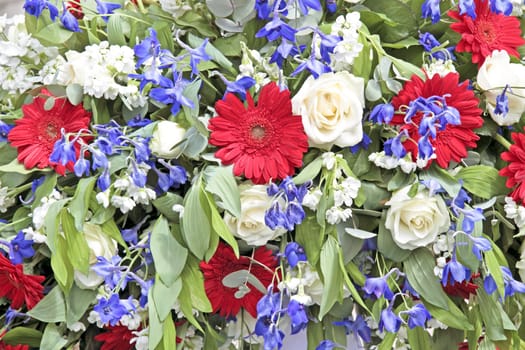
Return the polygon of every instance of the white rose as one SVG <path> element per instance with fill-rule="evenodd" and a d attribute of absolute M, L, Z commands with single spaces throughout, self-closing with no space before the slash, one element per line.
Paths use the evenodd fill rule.
<path fill-rule="evenodd" d="M 525 240 L 524 240 L 521 245 L 520 248 L 520 259 L 516 264 L 515 266 L 518 271 L 519 274 L 522 282 L 525 282 Z"/>
<path fill-rule="evenodd" d="M 412 186 L 407 186 L 394 193 L 392 197 L 386 204 L 390 206 L 387 212 L 387 217 L 385 223 L 385 227 L 389 229 L 396 244 L 401 248 L 411 250 L 427 245 L 435 241 L 438 235 L 445 232 L 449 229 L 450 223 L 447 207 L 443 199 L 438 196 L 429 196 L 428 190 L 424 189 L 420 189 L 416 195 L 412 198 L 407 194 Z"/>
<path fill-rule="evenodd" d="M 286 232 L 284 228 L 279 228 L 272 230 L 265 225 L 265 213 L 270 207 L 272 203 L 272 198 L 267 193 L 267 185 L 262 185 L 243 184 L 239 186 L 240 191 L 241 213 L 241 217 L 237 218 L 227 213 L 223 216 L 226 223 L 233 235 L 244 240 L 247 244 L 251 245 L 260 246 L 265 244 L 270 240 L 275 238 Z"/>
<path fill-rule="evenodd" d="M 183 141 L 186 132 L 187 131 L 176 122 L 166 121 L 161 121 L 156 126 L 149 145 L 152 152 L 159 157 L 169 159 L 176 158 L 181 152 L 180 148 L 175 146 Z"/>
<path fill-rule="evenodd" d="M 317 80 L 310 76 L 292 100 L 293 112 L 301 116 L 305 132 L 308 137 L 311 146 L 329 150 L 334 144 L 340 147 L 354 146 L 362 140 L 363 135 L 362 122 L 364 103 L 364 79 L 355 76 L 345 71 L 334 73 L 328 73 L 321 75 Z"/>
<path fill-rule="evenodd" d="M 525 110 L 525 65 L 514 63 L 510 63 L 510 57 L 506 51 L 496 50 L 492 52 L 491 56 L 487 57 L 480 69 L 477 76 L 477 82 L 480 88 L 485 90 L 484 95 L 486 99 L 488 110 L 493 120 L 500 126 L 507 125 L 511 125 L 519 121 L 522 114 Z M 494 109 L 496 106 L 496 97 L 502 93 L 503 89 L 507 84 L 511 88 L 507 92 L 509 112 L 506 116 L 494 114 Z"/>
<path fill-rule="evenodd" d="M 84 235 L 90 250 L 89 264 L 94 265 L 97 261 L 97 256 L 102 256 L 109 260 L 117 253 L 117 242 L 103 232 L 100 226 L 86 222 L 83 227 L 84 229 Z M 95 289 L 105 280 L 90 268 L 88 275 L 84 274 L 79 271 L 75 271 L 74 276 L 75 282 L 80 288 L 87 289 Z"/>

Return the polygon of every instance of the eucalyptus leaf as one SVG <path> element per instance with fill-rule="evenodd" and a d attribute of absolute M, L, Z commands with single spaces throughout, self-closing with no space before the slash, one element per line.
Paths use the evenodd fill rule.
<path fill-rule="evenodd" d="M 152 230 L 150 246 L 157 273 L 165 285 L 169 288 L 178 279 L 185 266 L 188 254 L 188 250 L 184 247 L 176 240 L 171 231 L 167 219 L 161 216 L 157 220 Z"/>
<path fill-rule="evenodd" d="M 300 173 L 293 178 L 293 182 L 297 185 L 300 185 L 306 182 L 314 179 L 318 175 L 321 170 L 322 166 L 322 157 L 318 157 L 306 165 L 300 172 Z"/>
<path fill-rule="evenodd" d="M 377 236 L 377 234 L 363 230 L 355 228 L 350 227 L 346 227 L 345 230 L 346 233 L 354 237 L 361 239 L 367 239 L 372 238 Z"/>
<path fill-rule="evenodd" d="M 261 293 L 265 294 L 267 291 L 265 286 L 261 283 L 259 279 L 247 270 L 239 270 L 231 273 L 223 277 L 222 282 L 223 285 L 229 288 L 238 288 L 243 285 L 250 284 L 257 288 Z"/>
<path fill-rule="evenodd" d="M 66 88 L 66 95 L 70 103 L 76 106 L 80 104 L 83 100 L 83 88 L 81 85 L 77 84 L 68 84 Z M 114 16 L 111 17 L 114 18 Z"/>
<path fill-rule="evenodd" d="M 40 345 L 40 349 L 51 350 L 62 350 L 63 346 L 67 344 L 67 339 L 63 337 L 57 326 L 53 323 L 48 323 L 44 331 Z"/>
<path fill-rule="evenodd" d="M 37 305 L 27 312 L 28 315 L 40 321 L 49 323 L 56 322 L 62 322 L 66 321 L 66 305 L 63 293 L 62 292 L 59 287 L 54 287 Z"/>

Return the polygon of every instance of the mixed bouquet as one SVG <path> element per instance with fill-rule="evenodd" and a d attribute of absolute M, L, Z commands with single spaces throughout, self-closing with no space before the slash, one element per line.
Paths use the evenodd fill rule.
<path fill-rule="evenodd" d="M 525 75 L 522 0 L 68 0 L 25 0 L 24 15 L 0 18 L 0 290 L 2 317 L 0 349 L 265 349 L 523 349 L 525 345 L 525 123 Z"/>

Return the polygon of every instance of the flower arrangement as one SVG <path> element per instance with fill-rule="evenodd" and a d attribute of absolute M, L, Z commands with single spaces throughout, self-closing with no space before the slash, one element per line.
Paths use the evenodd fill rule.
<path fill-rule="evenodd" d="M 522 0 L 124 0 L 24 0 L 25 16 L 0 17 L 0 290 L 2 317 L 0 349 L 265 349 L 521 349 L 525 344 L 525 242 L 525 78 Z"/>

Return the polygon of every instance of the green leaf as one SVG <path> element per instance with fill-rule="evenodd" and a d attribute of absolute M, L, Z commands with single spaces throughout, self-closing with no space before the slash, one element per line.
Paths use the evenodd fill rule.
<path fill-rule="evenodd" d="M 82 289 L 78 287 L 74 284 L 71 289 L 66 299 L 66 321 L 68 326 L 70 326 L 81 319 L 91 304 L 96 298 L 97 294 L 97 290 Z"/>
<path fill-rule="evenodd" d="M 68 200 L 64 199 L 55 202 L 50 205 L 46 216 L 44 220 L 44 225 L 47 236 L 47 244 L 53 254 L 56 250 L 56 246 L 57 236 L 59 235 L 58 231 L 59 225 L 59 214 L 65 204 Z"/>
<path fill-rule="evenodd" d="M 83 88 L 81 85 L 77 84 L 68 84 L 66 88 L 66 95 L 70 103 L 76 106 L 80 104 L 83 100 L 84 95 L 83 94 Z M 116 16 L 111 16 L 111 18 L 116 18 Z"/>
<path fill-rule="evenodd" d="M 389 350 L 394 349 L 394 346 L 393 345 L 395 340 L 397 336 L 397 333 L 393 333 L 387 332 L 386 333 L 383 339 L 376 349 L 381 350 Z"/>
<path fill-rule="evenodd" d="M 308 350 L 315 350 L 317 346 L 321 341 L 325 339 L 324 337 L 323 326 L 321 322 L 308 322 L 307 327 L 307 338 Z"/>
<path fill-rule="evenodd" d="M 167 287 L 169 287 L 177 280 L 184 268 L 187 259 L 188 253 L 187 249 L 184 247 L 176 240 L 171 231 L 167 221 L 162 215 L 156 222 L 152 230 L 150 247 L 157 272 L 160 278 Z"/>
<path fill-rule="evenodd" d="M 71 31 L 64 29 L 58 21 L 48 25 L 38 32 L 37 33 L 33 33 L 33 37 L 39 39 L 44 45 L 48 44 L 54 46 L 62 45 L 74 34 Z"/>
<path fill-rule="evenodd" d="M 129 32 L 129 25 L 124 20 L 122 16 L 109 16 L 109 19 L 107 23 L 108 42 L 113 45 L 127 46 L 126 39 L 124 35 L 125 30 L 125 26 L 127 26 Z"/>
<path fill-rule="evenodd" d="M 296 226 L 296 240 L 305 250 L 308 260 L 311 264 L 315 266 L 318 262 L 321 249 L 324 237 L 320 234 L 321 228 L 318 224 L 314 216 L 307 214 L 305 218 L 302 223 Z"/>
<path fill-rule="evenodd" d="M 370 313 L 370 311 L 367 306 L 362 299 L 354 284 L 350 279 L 347 273 L 346 274 L 347 269 L 344 263 L 342 251 L 340 247 L 338 247 L 338 252 L 339 268 L 341 272 L 347 287 L 350 291 L 353 298 L 362 308 Z M 351 269 L 351 262 L 349 265 Z M 356 281 L 356 283 L 358 283 L 359 284 L 360 283 Z"/>
<path fill-rule="evenodd" d="M 162 343 L 165 350 L 174 349 L 176 349 L 177 346 L 176 341 L 176 332 L 175 325 L 172 318 L 170 313 L 165 321 L 164 320 L 163 327 L 163 334 Z"/>
<path fill-rule="evenodd" d="M 172 308 L 175 304 L 178 298 L 182 288 L 182 283 L 181 279 L 177 279 L 171 286 L 166 286 L 157 276 L 156 280 L 152 288 L 153 290 L 152 296 L 158 312 L 159 319 L 162 321 L 166 320 L 167 316 L 171 313 Z"/>
<path fill-rule="evenodd" d="M 420 180 L 427 180 L 432 179 L 437 180 L 440 184 L 447 192 L 451 197 L 455 197 L 458 193 L 461 188 L 461 186 L 455 178 L 445 170 L 440 168 L 434 164 L 425 171 L 420 174 Z"/>
<path fill-rule="evenodd" d="M 485 325 L 485 331 L 488 338 L 493 341 L 503 341 L 507 340 L 504 329 L 503 325 L 503 321 L 501 311 L 497 306 L 497 302 L 492 297 L 487 294 L 483 288 L 478 288 L 477 293 L 479 300 L 479 310 L 482 318 Z"/>
<path fill-rule="evenodd" d="M 32 204 L 32 208 L 34 211 L 34 209 L 42 204 L 41 201 L 42 198 L 50 195 L 56 186 L 57 180 L 57 176 L 54 172 L 48 175 L 47 175 L 43 183 L 39 186 L 38 187 L 35 192 L 35 196 L 34 200 Z"/>
<path fill-rule="evenodd" d="M 239 189 L 232 171 L 233 167 L 232 166 L 226 167 L 212 167 L 208 166 L 204 172 L 204 175 L 207 183 L 205 187 L 206 191 L 214 194 L 220 198 L 221 202 L 219 203 L 221 207 L 228 211 L 237 218 L 240 218 L 241 214 L 241 206 Z"/>
<path fill-rule="evenodd" d="M 229 288 L 237 289 L 242 285 L 249 283 L 256 288 L 262 293 L 267 293 L 266 287 L 261 283 L 259 279 L 252 274 L 247 270 L 237 270 L 223 277 L 222 282 L 223 285 Z"/>
<path fill-rule="evenodd" d="M 0 166 L 0 172 L 7 173 L 14 173 L 26 175 L 29 174 L 36 172 L 48 172 L 51 170 L 49 169 L 37 169 L 39 168 L 26 169 L 24 165 L 23 164 L 19 162 L 17 158 L 14 158 L 12 161 L 6 164 Z"/>
<path fill-rule="evenodd" d="M 384 212 L 379 225 L 378 238 L 378 251 L 382 254 L 387 258 L 397 262 L 401 262 L 410 257 L 411 251 L 402 249 L 394 242 L 391 232 L 384 225 L 386 214 Z"/>
<path fill-rule="evenodd" d="M 391 43 L 382 43 L 383 48 L 384 47 L 398 49 L 404 48 L 408 48 L 412 46 L 416 46 L 420 45 L 419 41 L 416 38 L 412 37 L 408 37 L 397 42 Z"/>
<path fill-rule="evenodd" d="M 171 192 L 167 192 L 166 194 L 152 201 L 152 203 L 157 210 L 165 217 L 172 222 L 179 222 L 179 216 L 180 214 L 172 209 L 175 204 L 183 204 L 183 198 L 179 195 Z"/>
<path fill-rule="evenodd" d="M 73 279 L 74 271 L 73 267 L 69 259 L 68 252 L 68 244 L 63 236 L 59 234 L 56 238 L 55 243 L 55 250 L 51 256 L 51 266 L 53 270 L 56 280 L 63 291 L 67 293 L 71 287 L 73 283 Z"/>
<path fill-rule="evenodd" d="M 59 287 L 54 287 L 37 305 L 27 312 L 28 315 L 40 321 L 48 323 L 55 322 L 62 322 L 66 321 L 66 315 L 65 300 L 62 292 Z"/>
<path fill-rule="evenodd" d="M 213 46 L 209 41 L 205 47 L 205 51 L 212 59 L 214 61 L 222 67 L 232 74 L 237 74 L 235 69 L 232 62 L 220 51 Z M 203 39 L 193 35 L 190 33 L 188 36 L 188 43 L 194 48 L 198 47 L 203 43 Z"/>
<path fill-rule="evenodd" d="M 42 333 L 36 329 L 25 327 L 17 327 L 10 330 L 2 337 L 2 341 L 7 344 L 14 345 L 19 345 L 23 344 L 28 345 L 31 347 L 39 347 L 42 337 Z"/>
<path fill-rule="evenodd" d="M 472 251 L 473 244 L 471 239 L 464 233 L 460 233 L 455 236 L 456 244 L 456 250 L 458 261 L 459 261 L 473 271 L 477 271 L 479 267 L 480 262 L 477 258 Z M 463 215 L 457 226 L 458 230 L 461 227 L 459 223 L 462 223 Z"/>
<path fill-rule="evenodd" d="M 435 261 L 433 256 L 427 248 L 417 248 L 404 262 L 404 270 L 411 286 L 426 300 L 436 306 L 443 309 L 448 310 L 448 298 L 444 292 L 434 273 Z"/>
<path fill-rule="evenodd" d="M 239 257 L 239 250 L 237 241 L 233 235 L 230 231 L 228 227 L 219 213 L 212 198 L 205 192 L 204 193 L 211 217 L 211 227 L 214 232 L 227 243 L 231 246 L 235 253 L 236 257 Z"/>
<path fill-rule="evenodd" d="M 407 330 L 408 342 L 411 348 L 411 349 L 426 350 L 426 349 L 431 350 L 432 348 L 429 334 L 421 327 L 415 327 L 415 328 Z"/>
<path fill-rule="evenodd" d="M 89 270 L 89 266 L 90 250 L 84 235 L 75 228 L 73 216 L 64 208 L 61 212 L 60 216 L 62 228 L 64 234 L 67 247 L 67 256 L 73 268 L 85 274 L 87 274 Z"/>
<path fill-rule="evenodd" d="M 505 184 L 505 178 L 499 175 L 498 171 L 496 168 L 484 165 L 476 165 L 467 167 L 461 169 L 455 176 L 458 180 L 463 179 L 463 187 L 473 194 L 484 199 L 489 199 L 495 196 L 506 194 L 508 190 Z"/>
<path fill-rule="evenodd" d="M 306 165 L 300 172 L 300 173 L 293 178 L 293 182 L 297 185 L 303 184 L 304 183 L 315 178 L 319 173 L 321 171 L 322 165 L 322 157 L 318 157 Z"/>
<path fill-rule="evenodd" d="M 67 344 L 68 340 L 62 336 L 62 335 L 59 331 L 57 326 L 53 323 L 49 323 L 46 327 L 40 345 L 40 349 L 51 350 L 59 350 L 63 348 L 63 346 Z"/>
<path fill-rule="evenodd" d="M 319 317 L 321 319 L 325 316 L 335 303 L 337 301 L 342 301 L 342 295 L 341 295 L 343 284 L 343 278 L 339 263 L 339 249 L 337 241 L 332 236 L 328 236 L 326 241 L 321 248 L 320 259 L 320 265 L 324 286 L 324 291 L 321 302 Z"/>
<path fill-rule="evenodd" d="M 113 219 L 110 219 L 102 224 L 100 227 L 103 232 L 116 241 L 123 247 L 127 249 L 127 245 L 123 239 L 122 235 L 118 227 Z M 91 223 L 87 223 L 83 225 L 91 225 Z"/>
<path fill-rule="evenodd" d="M 211 304 L 206 294 L 204 287 L 204 277 L 199 267 L 199 262 L 194 257 L 191 256 L 188 258 L 188 262 L 181 276 L 183 286 L 191 286 L 190 295 L 190 306 L 200 311 L 205 312 L 211 312 L 212 308 Z M 188 315 L 185 313 L 187 317 Z"/>
<path fill-rule="evenodd" d="M 77 183 L 75 193 L 69 205 L 68 205 L 70 212 L 74 214 L 74 220 L 75 226 L 78 231 L 82 231 L 85 218 L 89 208 L 90 197 L 96 182 L 97 177 L 81 178 Z"/>
<path fill-rule="evenodd" d="M 186 195 L 184 206 L 185 210 L 182 219 L 182 233 L 187 246 L 194 255 L 201 259 L 203 258 L 209 247 L 211 231 L 210 222 L 202 205 L 200 199 L 200 195 L 202 183 L 202 179 L 199 178 Z"/>
<path fill-rule="evenodd" d="M 435 306 L 431 303 L 422 298 L 423 303 L 432 316 L 443 323 L 453 328 L 470 331 L 474 330 L 473 326 L 468 319 L 454 303 L 448 297 L 448 310 Z"/>
<path fill-rule="evenodd" d="M 148 303 L 148 319 L 149 325 L 148 340 L 148 350 L 155 350 L 157 346 L 161 341 L 163 336 L 163 325 L 159 318 L 155 303 Z M 153 300 L 153 288 L 150 288 L 148 295 L 148 300 Z"/>

